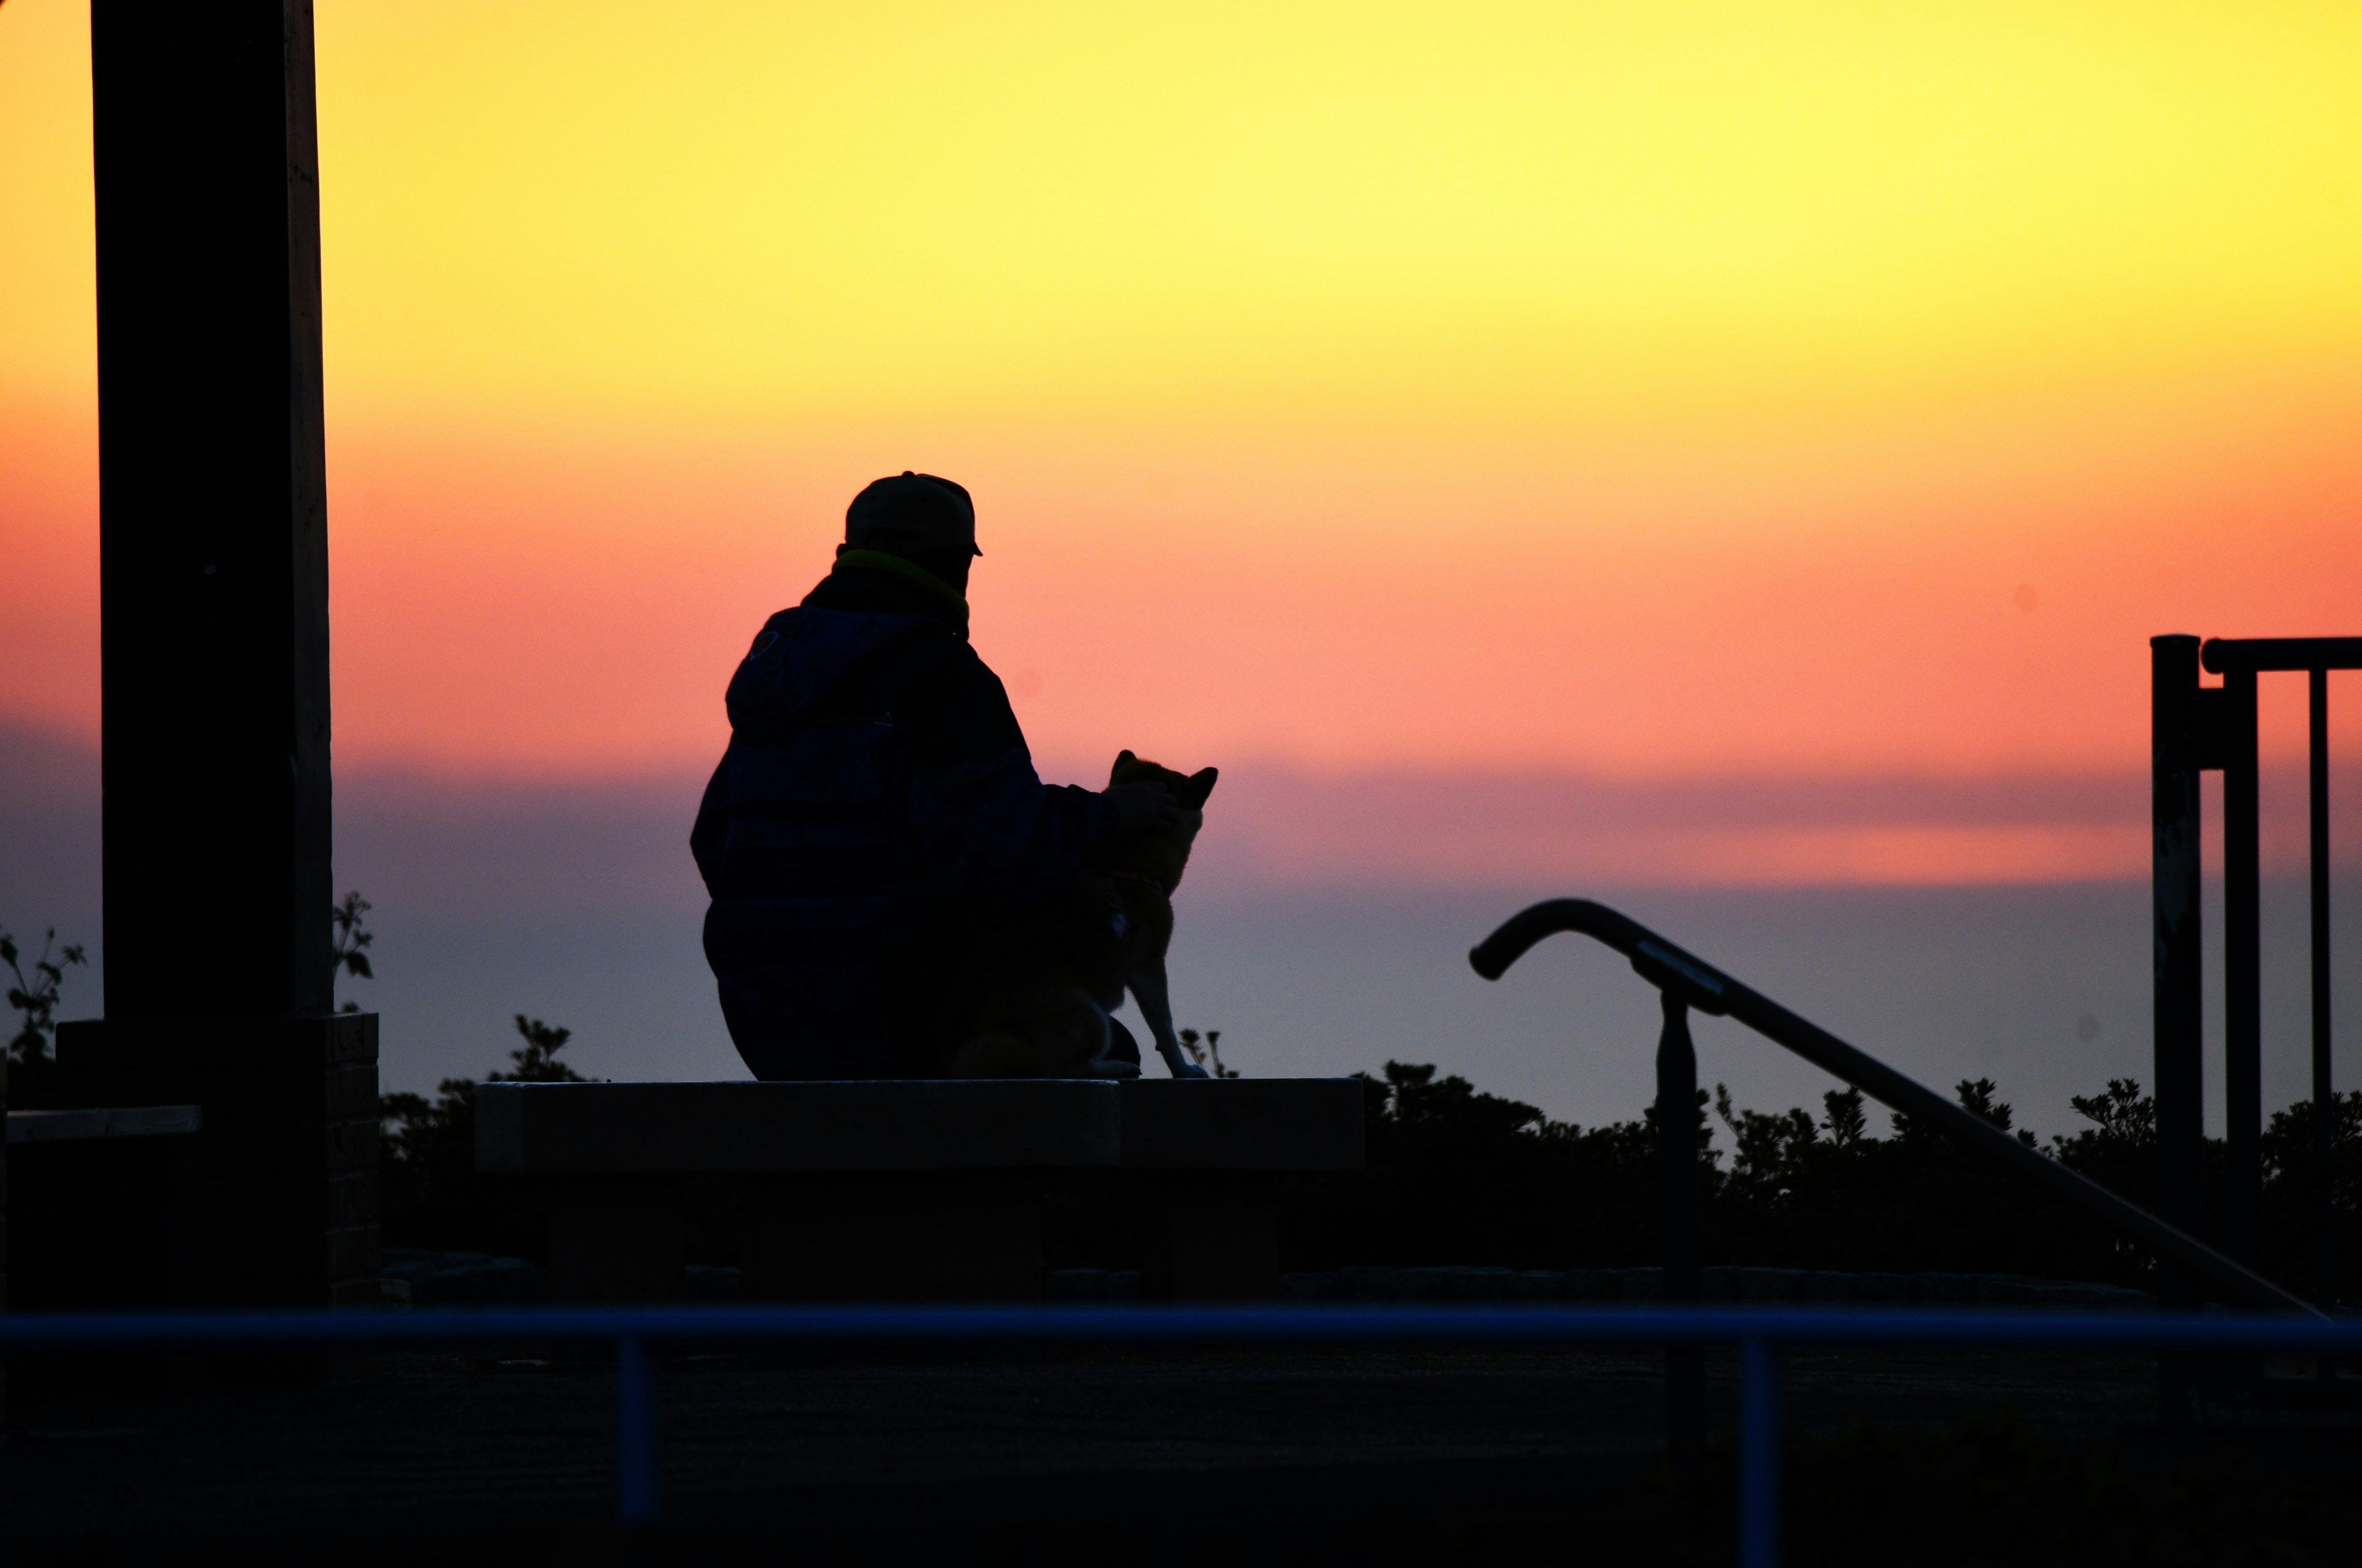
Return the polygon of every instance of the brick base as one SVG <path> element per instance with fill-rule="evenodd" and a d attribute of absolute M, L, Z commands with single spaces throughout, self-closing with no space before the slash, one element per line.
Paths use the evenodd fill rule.
<path fill-rule="evenodd" d="M 377 1017 L 356 1013 L 304 1019 L 91 1021 L 61 1024 L 58 1041 L 61 1099 L 72 1106 L 198 1105 L 203 1129 L 189 1138 L 110 1140 L 60 1148 L 76 1180 L 41 1183 L 38 1197 L 19 1191 L 19 1234 L 31 1219 L 44 1240 L 13 1269 L 21 1304 L 90 1306 L 315 1307 L 374 1305 L 377 1300 Z"/>

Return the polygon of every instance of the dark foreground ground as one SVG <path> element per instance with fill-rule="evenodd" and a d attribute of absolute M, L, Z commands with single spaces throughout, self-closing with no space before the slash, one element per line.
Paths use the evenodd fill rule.
<path fill-rule="evenodd" d="M 607 1366 L 524 1351 L 506 1356 L 392 1356 L 297 1386 L 199 1388 L 183 1364 L 181 1393 L 91 1392 L 105 1378 L 19 1364 L 0 1463 L 0 1561 L 450 1562 L 1727 1562 L 1731 1550 L 1729 1448 L 1678 1477 L 1660 1459 L 1661 1386 L 1654 1357 L 1639 1353 L 1100 1356 L 953 1361 L 686 1355 L 663 1362 L 665 1525 L 635 1534 L 613 1527 L 614 1382 Z M 1802 1355 L 1787 1363 L 1791 1562 L 2351 1562 L 2362 1554 L 2362 1415 L 2216 1408 L 2198 1430 L 2168 1437 L 2155 1426 L 2154 1364 L 2143 1358 L 1982 1353 Z M 1709 1361 L 1710 1401 L 1724 1424 L 1736 1406 L 1732 1366 Z"/>

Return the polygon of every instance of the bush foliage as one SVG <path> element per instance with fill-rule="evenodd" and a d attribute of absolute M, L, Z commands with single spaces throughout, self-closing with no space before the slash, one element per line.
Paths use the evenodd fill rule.
<path fill-rule="evenodd" d="M 513 1183 L 480 1182 L 475 1174 L 475 1078 L 447 1078 L 439 1082 L 435 1099 L 406 1092 L 381 1096 L 381 1227 L 384 1243 L 537 1256 L 542 1244 L 534 1198 Z M 557 1057 L 571 1032 L 518 1013 L 513 1021 L 524 1043 L 510 1053 L 511 1070 L 486 1074 L 487 1082 L 579 1082 L 587 1080 Z"/>
<path fill-rule="evenodd" d="M 1368 1170 L 1311 1184 L 1290 1213 L 1286 1248 L 1297 1267 L 1448 1264 L 1545 1268 L 1631 1266 L 1659 1260 L 1655 1114 L 1587 1129 L 1547 1118 L 1538 1108 L 1486 1093 L 1430 1066 L 1392 1062 L 1364 1082 Z M 1859 1091 L 1829 1091 L 1817 1117 L 1800 1108 L 1774 1113 L 1738 1108 L 1721 1086 L 1701 1093 L 1702 1241 L 1706 1263 L 1822 1269 L 2015 1274 L 2151 1286 L 2151 1261 L 2082 1216 L 1979 1164 L 1940 1134 L 1898 1117 L 1891 1136 L 1872 1137 Z M 1959 1103 L 2073 1169 L 2146 1206 L 2155 1201 L 2155 1103 L 2135 1080 L 2120 1079 L 2070 1103 L 2085 1126 L 2046 1140 L 2021 1127 L 1990 1078 L 1959 1082 Z M 2286 1285 L 2311 1294 L 2312 1107 L 2304 1101 L 2274 1115 L 2265 1134 L 2265 1266 Z M 2362 1280 L 2362 1091 L 2334 1100 L 2333 1210 L 2348 1297 Z M 2220 1202 L 2223 1152 L 2219 1139 L 2207 1147 L 2209 1197 Z M 2219 1242 L 2219 1210 L 2201 1229 Z"/>

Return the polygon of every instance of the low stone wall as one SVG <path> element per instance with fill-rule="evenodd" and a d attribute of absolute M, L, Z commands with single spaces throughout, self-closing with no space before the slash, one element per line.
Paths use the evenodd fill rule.
<path fill-rule="evenodd" d="M 2013 1307 L 2059 1309 L 2143 1310 L 2157 1305 L 2147 1293 L 2113 1286 L 1991 1275 L 1854 1273 L 1748 1267 L 1714 1267 L 1702 1270 L 1702 1295 L 1708 1301 Z M 1360 1303 L 1514 1302 L 1655 1302 L 1661 1298 L 1661 1271 L 1655 1268 L 1552 1271 L 1468 1266 L 1367 1267 L 1281 1275 L 1280 1298 L 1297 1302 Z M 1049 1275 L 1043 1296 L 1051 1301 L 1120 1301 L 1139 1299 L 1139 1275 L 1129 1271 L 1061 1270 Z"/>
<path fill-rule="evenodd" d="M 2054 1309 L 2148 1310 L 2158 1306 L 2153 1295 L 2120 1286 L 2000 1275 L 1855 1273 L 1716 1266 L 1702 1271 L 1702 1294 L 1707 1301 L 2006 1307 Z M 1469 1266 L 1358 1268 L 1281 1275 L 1280 1297 L 1291 1302 L 1362 1303 L 1515 1302 L 1653 1302 L 1661 1299 L 1661 1271 L 1654 1268 L 1544 1271 Z M 538 1303 L 548 1299 L 546 1271 L 524 1260 L 484 1253 L 386 1248 L 385 1293 L 388 1306 L 440 1306 Z M 1129 1302 L 1142 1300 L 1142 1275 L 1131 1270 L 1064 1269 L 1046 1273 L 1042 1298 L 1049 1302 Z M 745 1298 L 735 1267 L 690 1265 L 688 1299 L 713 1302 Z"/>

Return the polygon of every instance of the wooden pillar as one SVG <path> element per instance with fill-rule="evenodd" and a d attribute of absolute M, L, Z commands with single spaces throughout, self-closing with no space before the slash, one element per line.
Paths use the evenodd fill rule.
<path fill-rule="evenodd" d="M 324 1014 L 331 1009 L 328 647 L 316 184 L 310 6 L 261 0 L 165 6 L 93 0 L 102 513 L 105 1010 L 110 1019 Z"/>
<path fill-rule="evenodd" d="M 357 1301 L 375 1298 L 375 1020 L 332 1016 L 328 628 L 312 7 L 303 0 L 213 0 L 203 6 L 92 0 L 102 532 L 105 1021 L 61 1032 L 61 1088 L 81 1104 L 196 1102 L 204 1108 L 199 1155 L 207 1300 Z"/>

